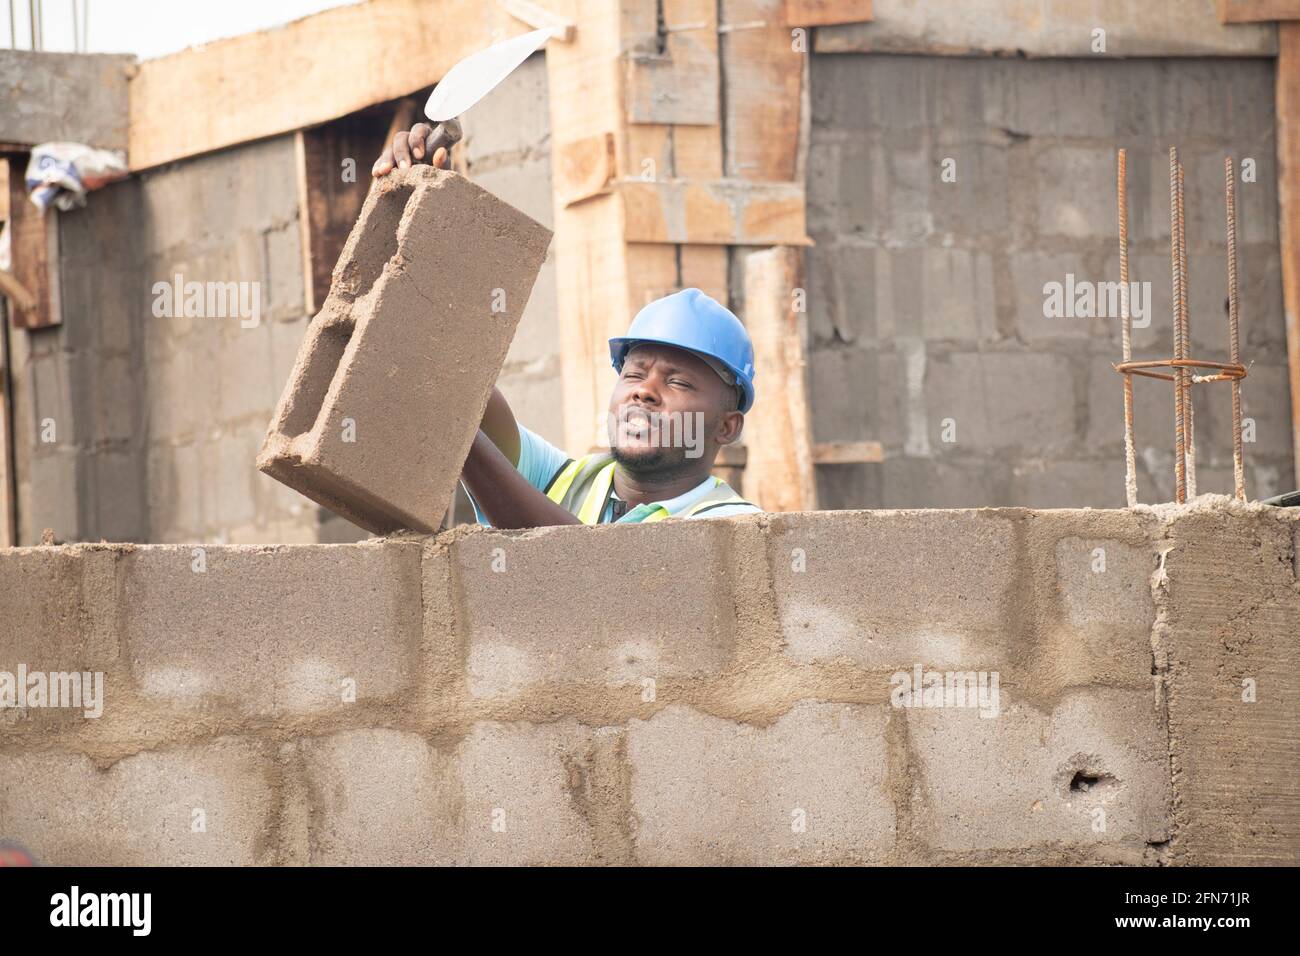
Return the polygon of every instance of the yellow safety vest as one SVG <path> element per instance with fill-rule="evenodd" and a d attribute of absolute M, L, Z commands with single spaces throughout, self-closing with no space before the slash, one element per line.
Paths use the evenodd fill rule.
<path fill-rule="evenodd" d="M 570 459 L 554 475 L 544 490 L 548 498 L 578 517 L 583 524 L 599 524 L 612 495 L 615 461 L 610 453 L 596 453 L 577 459 Z M 688 518 L 718 506 L 733 504 L 752 504 L 739 496 L 721 479 L 713 477 L 714 487 L 698 501 L 682 512 L 674 516 L 661 506 L 641 520 L 645 522 L 665 520 L 670 517 Z"/>

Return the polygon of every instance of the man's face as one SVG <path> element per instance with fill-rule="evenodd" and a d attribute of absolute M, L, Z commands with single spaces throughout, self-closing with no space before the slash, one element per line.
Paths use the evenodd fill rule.
<path fill-rule="evenodd" d="M 695 462 L 704 457 L 710 466 L 718 446 L 738 438 L 744 416 L 737 411 L 736 389 L 726 384 L 712 367 L 691 352 L 669 346 L 648 344 L 634 347 L 626 357 L 620 377 L 611 395 L 609 434 L 614 459 L 631 472 L 642 474 L 672 474 L 690 470 Z"/>

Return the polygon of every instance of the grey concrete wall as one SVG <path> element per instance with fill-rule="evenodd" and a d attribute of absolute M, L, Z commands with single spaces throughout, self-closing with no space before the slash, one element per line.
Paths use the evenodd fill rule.
<path fill-rule="evenodd" d="M 1264 59 L 1050 60 L 818 54 L 811 63 L 812 129 L 807 178 L 809 231 L 817 244 L 807 252 L 814 436 L 820 441 L 879 439 L 887 450 L 884 464 L 818 468 L 822 507 L 1113 506 L 1124 504 L 1122 380 L 1109 366 L 1121 356 L 1119 319 L 1045 318 L 1045 283 L 1118 280 L 1114 150 L 1129 149 L 1132 280 L 1152 282 L 1151 326 L 1134 332 L 1135 356 L 1161 358 L 1171 355 L 1167 147 L 1179 144 L 1187 177 L 1192 352 L 1196 357 L 1227 361 L 1223 157 L 1255 160 L 1257 182 L 1238 184 L 1243 358 L 1252 368 L 1243 388 L 1245 415 L 1255 421 L 1255 441 L 1245 445 L 1248 495 L 1262 498 L 1294 487 L 1278 240 L 1272 61 Z M 1167 383 L 1138 379 L 1135 386 L 1140 501 L 1173 499 L 1172 393 Z M 1198 386 L 1196 428 L 1201 491 L 1227 492 L 1232 487 L 1229 389 L 1223 384 Z M 940 178 L 948 159 L 955 163 L 956 182 Z"/>
<path fill-rule="evenodd" d="M 147 311 L 139 316 L 147 331 L 142 356 L 150 395 L 147 413 L 150 521 L 147 541 L 314 541 L 321 521 L 318 506 L 253 469 L 254 460 L 306 328 L 294 138 L 286 136 L 210 154 L 140 176 L 142 241 L 140 281 L 148 291 L 178 274 L 202 282 L 257 282 L 260 290 L 261 316 L 257 327 L 244 328 L 239 317 L 157 318 Z"/>
<path fill-rule="evenodd" d="M 46 526 L 61 540 L 166 541 L 314 541 L 322 531 L 318 506 L 254 470 L 253 461 L 306 327 L 293 140 L 282 137 L 196 158 L 105 187 L 92 195 L 86 208 L 59 215 L 61 326 L 36 332 L 14 331 L 15 438 L 19 480 L 20 542 L 38 542 Z M 259 283 L 261 314 L 256 327 L 242 327 L 240 316 L 197 318 L 154 315 L 155 282 L 171 283 L 178 272 L 184 281 Z M 55 443 L 42 442 L 42 424 L 48 418 L 56 422 Z"/>
<path fill-rule="evenodd" d="M 33 331 L 11 329 L 13 418 L 20 543 L 40 542 L 43 529 L 52 529 L 58 540 L 144 540 L 148 519 L 145 464 L 146 431 L 143 425 L 147 392 L 141 359 L 146 330 L 139 317 L 148 304 L 139 277 L 138 243 L 122 226 L 138 218 L 140 196 L 139 183 L 129 180 L 95 193 L 93 212 L 54 213 L 59 231 L 58 296 L 63 324 Z"/>
<path fill-rule="evenodd" d="M 0 707 L 0 839 L 17 840 L 48 865 L 243 864 L 1293 864 L 1300 860 L 1300 699 L 1291 651 L 1300 621 L 1295 559 L 1300 514 L 1203 498 L 1194 507 L 1103 511 L 956 510 L 819 513 L 501 533 L 476 529 L 334 546 L 181 546 L 29 548 L 0 551 L 0 672 L 101 672 L 105 697 L 99 717 L 70 706 Z M 898 696 L 918 666 L 932 676 L 983 671 L 997 702 Z M 660 614 L 636 616 L 608 598 L 611 589 L 654 592 Z M 1254 701 L 1242 701 L 1244 677 L 1257 687 Z"/>
<path fill-rule="evenodd" d="M 128 115 L 127 74 L 136 57 L 123 54 L 75 54 L 0 49 L 0 89 L 5 90 L 6 106 L 0 113 L 0 142 L 32 145 L 52 141 L 71 141 L 114 150 L 127 150 Z"/>

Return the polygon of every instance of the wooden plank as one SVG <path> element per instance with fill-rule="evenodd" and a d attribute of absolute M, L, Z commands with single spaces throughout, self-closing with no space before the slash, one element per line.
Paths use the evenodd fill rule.
<path fill-rule="evenodd" d="M 456 61 L 497 41 L 529 31 L 527 26 L 497 6 L 476 0 L 371 0 L 365 3 L 337 7 L 275 29 L 243 35 L 141 63 L 129 83 L 129 162 L 133 171 L 247 141 L 317 125 L 379 103 L 393 101 L 435 84 Z"/>
<path fill-rule="evenodd" d="M 574 23 L 557 16 L 531 0 L 501 0 L 501 5 L 508 14 L 524 23 L 531 29 L 550 28 L 554 33 L 554 39 L 564 42 L 571 42 L 575 29 Z"/>
<path fill-rule="evenodd" d="M 1276 71 L 1276 102 L 1279 181 L 1279 208 L 1282 278 L 1289 373 L 1295 473 L 1300 476 L 1300 22 L 1279 23 L 1279 54 Z"/>
<path fill-rule="evenodd" d="M 416 114 L 413 104 L 405 99 L 397 104 L 372 108 L 295 134 L 299 199 L 299 217 L 302 240 L 305 310 L 311 314 L 319 309 L 329 291 L 333 269 L 369 190 L 371 182 L 370 169 L 396 123 L 409 128 Z"/>
<path fill-rule="evenodd" d="M 872 0 L 784 0 L 785 22 L 788 26 L 819 26 L 871 21 L 873 17 Z"/>
<path fill-rule="evenodd" d="M 735 245 L 811 245 L 805 231 L 805 205 L 803 184 L 796 182 L 761 183 L 727 179 L 708 181 L 673 180 L 653 182 L 625 179 L 616 183 L 616 191 L 624 203 L 627 241 L 649 243 L 693 243 Z"/>
<path fill-rule="evenodd" d="M 794 290 L 801 287 L 801 251 L 793 247 L 778 247 L 748 254 L 744 259 L 745 319 L 754 346 L 756 380 L 762 395 L 746 417 L 745 442 L 748 452 L 744 477 L 745 495 L 768 511 L 801 511 L 817 509 L 805 360 L 806 314 L 795 309 Z"/>
<path fill-rule="evenodd" d="M 29 154 L 10 154 L 7 161 L 9 170 L 10 250 L 13 276 L 35 300 L 33 307 L 25 308 L 15 304 L 11 312 L 11 324 L 17 328 L 34 329 L 58 325 L 61 321 L 57 283 L 57 213 L 51 209 L 43 212 L 30 202 L 25 191 L 24 176 Z"/>
<path fill-rule="evenodd" d="M 17 545 L 16 512 L 14 472 L 11 453 L 12 413 L 9 397 L 10 389 L 10 366 L 8 317 L 16 303 L 20 305 L 30 302 L 31 296 L 8 271 L 0 269 L 0 311 L 0 547 L 11 547 Z M 9 163 L 0 156 L 0 223 L 7 223 L 9 216 Z"/>
<path fill-rule="evenodd" d="M 667 291 L 673 292 L 683 288 L 698 288 L 722 304 L 727 305 L 729 301 L 728 282 L 728 247 L 720 245 L 683 245 L 678 248 L 678 279 L 675 288 Z"/>
<path fill-rule="evenodd" d="M 725 94 L 726 176 L 756 181 L 790 181 L 798 179 L 796 168 L 797 143 L 799 134 L 804 53 L 794 49 L 789 28 L 782 23 L 782 0 L 727 0 L 721 58 Z"/>
<path fill-rule="evenodd" d="M 658 22 L 655 3 L 629 4 L 624 25 L 626 37 L 624 92 L 627 123 L 641 123 L 712 126 L 719 122 L 719 74 L 716 0 L 663 0 L 663 23 Z"/>
<path fill-rule="evenodd" d="M 8 316 L 14 307 L 13 302 L 23 303 L 29 301 L 30 295 L 8 271 L 0 270 L 0 291 L 9 301 L 0 301 L 0 547 L 16 546 L 16 504 L 14 500 L 13 464 L 11 458 L 12 412 L 9 400 L 10 384 L 10 371 Z M 10 175 L 8 162 L 0 157 L 0 222 L 7 222 L 9 215 L 9 189 Z"/>
<path fill-rule="evenodd" d="M 856 464 L 863 463 L 878 463 L 883 461 L 883 445 L 877 441 L 855 441 L 851 442 L 821 442 L 813 444 L 812 455 L 814 464 L 821 465 Z"/>
<path fill-rule="evenodd" d="M 613 132 L 607 132 L 560 145 L 554 150 L 553 189 L 556 201 L 566 206 L 609 192 L 617 171 L 615 140 Z"/>
<path fill-rule="evenodd" d="M 9 399 L 10 381 L 9 331 L 4 315 L 8 308 L 0 302 L 0 548 L 17 546 L 17 537 L 14 468 L 11 452 L 12 438 L 12 411 Z"/>
<path fill-rule="evenodd" d="M 1286 20 L 1300 20 L 1300 0 L 1219 0 L 1219 14 L 1221 23 L 1244 23 Z"/>

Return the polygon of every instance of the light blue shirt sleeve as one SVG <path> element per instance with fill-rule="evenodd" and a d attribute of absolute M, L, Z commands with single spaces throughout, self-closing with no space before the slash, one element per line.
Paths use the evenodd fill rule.
<path fill-rule="evenodd" d="M 522 425 L 518 425 L 520 441 L 520 451 L 517 469 L 530 484 L 539 490 L 545 490 L 551 479 L 569 459 L 568 455 Z M 490 524 L 480 511 L 476 501 L 466 488 L 466 492 L 474 509 L 477 522 L 487 528 Z"/>

